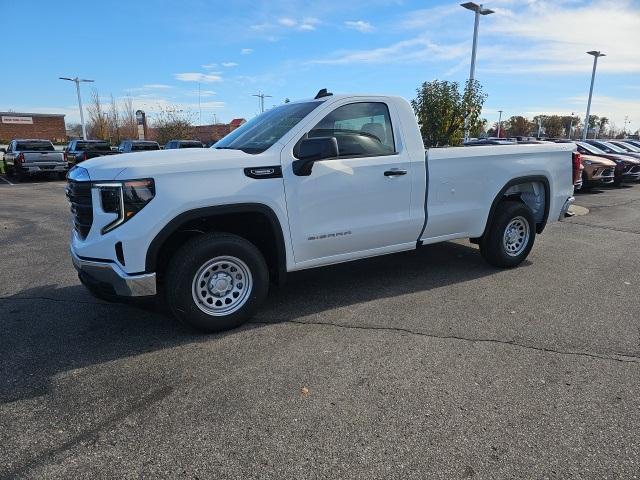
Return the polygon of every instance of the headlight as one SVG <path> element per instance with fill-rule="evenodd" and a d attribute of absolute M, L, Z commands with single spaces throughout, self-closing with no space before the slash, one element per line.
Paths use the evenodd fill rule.
<path fill-rule="evenodd" d="M 583 160 L 583 164 L 586 165 L 592 165 L 593 163 L 592 161 L 588 160 Z"/>
<path fill-rule="evenodd" d="M 115 220 L 102 228 L 103 235 L 129 220 L 147 205 L 155 197 L 155 185 L 153 179 L 142 179 L 140 180 L 132 180 L 121 182 L 98 183 L 94 186 L 99 190 L 102 210 L 108 213 L 115 213 L 117 216 Z"/>

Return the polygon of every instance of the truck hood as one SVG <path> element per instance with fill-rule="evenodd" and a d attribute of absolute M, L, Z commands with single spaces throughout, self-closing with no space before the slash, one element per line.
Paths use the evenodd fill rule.
<path fill-rule="evenodd" d="M 127 153 L 90 159 L 80 164 L 81 167 L 87 170 L 92 181 L 98 181 L 131 178 L 142 178 L 187 171 L 194 172 L 233 168 L 241 168 L 280 163 L 278 155 L 264 153 L 255 155 L 236 150 L 205 148 L 207 149 L 180 149 Z"/>

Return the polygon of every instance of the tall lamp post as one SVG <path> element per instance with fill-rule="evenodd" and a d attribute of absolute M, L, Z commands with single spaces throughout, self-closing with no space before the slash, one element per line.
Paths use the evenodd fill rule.
<path fill-rule="evenodd" d="M 501 130 L 501 118 L 503 111 L 504 110 L 499 110 L 499 119 L 497 129 L 497 136 L 498 140 L 500 138 Z"/>
<path fill-rule="evenodd" d="M 599 51 L 590 51 L 586 53 L 594 57 L 592 74 L 591 79 L 590 88 L 587 107 L 586 114 L 583 131 L 582 138 L 583 141 L 586 140 L 589 126 L 589 122 L 590 112 L 594 82 L 597 64 L 598 58 L 606 55 Z"/>
<path fill-rule="evenodd" d="M 477 45 L 477 41 L 479 22 L 480 15 L 488 15 L 494 13 L 494 11 L 489 9 L 483 8 L 483 5 L 479 5 L 473 2 L 462 3 L 461 6 L 474 12 L 475 14 L 474 28 L 472 50 L 472 54 L 469 78 L 471 84 L 475 78 L 475 69 Z M 469 139 L 468 123 L 465 118 L 465 140 Z"/>
<path fill-rule="evenodd" d="M 575 112 L 571 112 L 571 116 L 569 129 L 568 134 L 568 139 L 571 139 L 572 135 L 573 123 L 574 116 L 577 114 Z"/>
<path fill-rule="evenodd" d="M 59 79 L 70 81 L 74 82 L 76 85 L 77 95 L 81 122 L 83 138 L 85 140 L 87 139 L 86 130 L 84 119 L 83 110 L 80 91 L 80 83 L 83 82 L 91 83 L 95 81 L 93 80 L 85 79 L 81 79 L 77 77 L 73 78 L 63 77 L 59 77 Z"/>

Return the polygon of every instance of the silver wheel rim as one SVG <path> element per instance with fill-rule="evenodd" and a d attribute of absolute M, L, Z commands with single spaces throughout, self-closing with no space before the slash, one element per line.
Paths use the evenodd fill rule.
<path fill-rule="evenodd" d="M 524 217 L 518 216 L 511 220 L 505 229 L 503 237 L 503 247 L 508 256 L 518 256 L 524 251 L 528 244 L 530 233 L 529 223 Z"/>
<path fill-rule="evenodd" d="M 242 260 L 231 256 L 219 256 L 205 262 L 198 270 L 194 276 L 192 287 L 192 293 L 194 301 L 200 310 L 210 316 L 224 316 L 229 315 L 237 311 L 248 301 L 252 288 L 252 276 L 249 268 Z"/>

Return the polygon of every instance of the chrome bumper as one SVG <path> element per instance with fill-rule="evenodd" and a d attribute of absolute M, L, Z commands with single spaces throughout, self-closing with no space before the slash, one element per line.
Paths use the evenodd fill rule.
<path fill-rule="evenodd" d="M 565 202 L 561 210 L 560 215 L 558 220 L 561 221 L 566 217 L 571 215 L 567 215 L 570 207 L 575 201 L 575 197 L 571 196 Z"/>
<path fill-rule="evenodd" d="M 130 275 L 123 271 L 117 264 L 113 263 L 82 259 L 76 255 L 72 248 L 70 250 L 73 264 L 79 274 L 80 280 L 84 283 L 89 284 L 95 288 L 112 288 L 114 295 L 128 297 L 151 296 L 156 294 L 156 273 Z"/>

